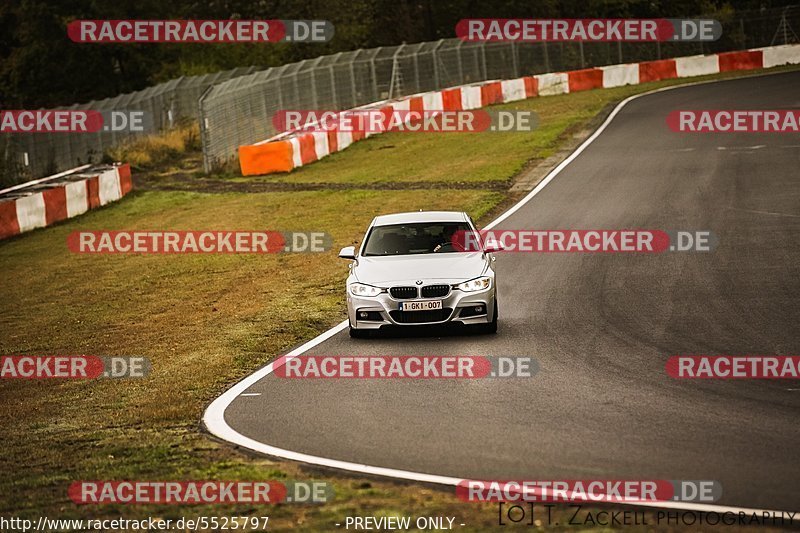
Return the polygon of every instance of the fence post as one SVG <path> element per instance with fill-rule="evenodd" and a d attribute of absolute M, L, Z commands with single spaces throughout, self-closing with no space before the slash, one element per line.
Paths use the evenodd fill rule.
<path fill-rule="evenodd" d="M 263 76 L 265 90 L 260 101 L 263 112 L 262 120 L 267 124 L 273 124 L 272 117 L 270 115 L 270 102 L 268 99 L 268 88 L 273 86 L 278 87 L 278 90 L 272 92 L 280 92 L 279 84 L 274 81 L 271 68 L 268 68 L 258 75 Z M 269 128 L 274 131 L 274 127 Z M 280 106 L 278 109 L 282 109 Z"/>
<path fill-rule="evenodd" d="M 282 91 L 282 87 L 280 81 L 283 76 L 289 65 L 285 65 L 279 68 L 279 72 L 276 74 L 278 90 L 277 91 L 278 105 L 278 109 L 285 109 Z"/>
<path fill-rule="evenodd" d="M 414 75 L 416 82 L 416 92 L 422 92 L 420 85 L 420 80 L 421 82 L 419 71 L 419 66 L 418 62 L 419 54 L 420 47 L 418 45 L 413 54 L 414 71 Z"/>
<path fill-rule="evenodd" d="M 439 68 L 439 61 L 438 50 L 444 41 L 444 39 L 440 39 L 432 50 L 432 60 L 434 68 L 434 85 L 436 89 L 440 89 L 441 87 Z"/>
<path fill-rule="evenodd" d="M 458 60 L 458 64 L 459 84 L 464 84 L 465 80 L 464 77 L 463 66 L 461 46 L 462 46 L 464 42 L 463 40 L 459 40 L 459 43 L 456 48 L 456 53 Z"/>
<path fill-rule="evenodd" d="M 320 62 L 324 56 L 321 56 L 314 60 L 309 68 L 310 80 L 311 78 L 312 106 L 314 109 L 318 109 L 318 100 L 316 79 L 317 67 Z"/>
<path fill-rule="evenodd" d="M 740 32 L 742 36 L 743 44 L 746 49 L 747 46 L 747 37 L 745 31 L 744 23 L 744 19 L 740 18 L 739 20 Z"/>
<path fill-rule="evenodd" d="M 299 64 L 297 68 L 293 70 L 292 74 L 293 94 L 296 95 L 301 95 L 300 89 L 298 83 L 298 73 L 304 68 L 305 64 L 308 60 L 302 60 Z M 299 97 L 296 101 L 296 103 L 299 103 Z"/>
<path fill-rule="evenodd" d="M 334 72 L 334 65 L 337 63 L 343 52 L 339 52 L 335 57 L 331 63 L 329 67 L 329 73 L 331 86 L 333 107 L 335 109 L 340 109 L 341 107 L 338 102 L 338 98 L 337 94 L 335 77 Z"/>
<path fill-rule="evenodd" d="M 514 73 L 513 77 L 518 79 L 519 75 L 519 69 L 517 53 L 517 50 L 514 39 L 510 43 L 512 56 L 513 72 Z"/>
<path fill-rule="evenodd" d="M 482 80 L 488 79 L 488 75 L 486 63 L 486 56 L 485 52 L 486 42 L 482 40 L 481 45 L 481 58 L 482 76 Z"/>
<path fill-rule="evenodd" d="M 356 87 L 355 70 L 355 66 L 356 60 L 361 53 L 362 53 L 363 49 L 358 49 L 350 61 L 350 74 L 351 88 L 352 106 L 356 106 L 358 102 Z"/>
<path fill-rule="evenodd" d="M 203 156 L 204 170 L 206 174 L 210 174 L 212 165 L 210 154 L 210 141 L 208 137 L 208 125 L 207 118 L 205 115 L 204 105 L 206 97 L 212 89 L 214 85 L 209 85 L 202 94 L 198 100 L 199 124 L 200 129 L 201 145 Z"/>
<path fill-rule="evenodd" d="M 175 124 L 175 119 L 178 118 L 179 110 L 181 106 L 178 100 L 180 98 L 179 93 L 179 89 L 186 81 L 186 76 L 181 76 L 175 84 L 173 88 L 170 92 L 170 106 L 168 112 L 169 127 L 173 128 Z M 176 106 L 176 101 L 179 104 Z"/>
<path fill-rule="evenodd" d="M 541 44 L 543 44 L 544 53 L 545 65 L 545 72 L 547 73 L 551 71 L 550 64 L 548 48 L 548 43 L 549 42 L 545 41 Z"/>
<path fill-rule="evenodd" d="M 400 52 L 405 48 L 406 44 L 404 43 L 399 46 L 395 52 L 392 57 L 392 71 L 391 75 L 388 95 L 388 99 L 392 100 L 394 93 L 395 81 L 398 75 L 398 68 L 397 57 Z M 373 57 L 373 70 L 374 68 L 374 55 Z"/>
<path fill-rule="evenodd" d="M 378 101 L 380 98 L 380 94 L 378 88 L 378 84 L 376 68 L 375 63 L 375 58 L 382 48 L 383 47 L 378 47 L 375 51 L 370 58 L 371 71 L 373 83 L 373 101 Z"/>

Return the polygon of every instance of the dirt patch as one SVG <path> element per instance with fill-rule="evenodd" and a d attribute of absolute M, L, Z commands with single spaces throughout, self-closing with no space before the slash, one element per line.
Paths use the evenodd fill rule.
<path fill-rule="evenodd" d="M 175 174 L 166 179 L 162 176 L 144 173 L 134 178 L 134 185 L 138 190 L 185 191 L 212 193 L 228 193 L 232 192 L 247 193 L 282 192 L 332 190 L 413 190 L 436 189 L 506 191 L 509 187 L 509 181 L 455 182 L 430 181 L 426 182 L 403 182 L 363 184 L 333 183 L 300 183 L 252 181 L 252 182 L 200 177 L 188 174 Z"/>

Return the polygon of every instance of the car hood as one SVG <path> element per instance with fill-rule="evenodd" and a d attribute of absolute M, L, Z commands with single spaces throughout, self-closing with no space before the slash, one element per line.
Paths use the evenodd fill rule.
<path fill-rule="evenodd" d="M 487 267 L 487 262 L 481 252 L 473 253 L 452 253 L 373 257 L 359 257 L 353 273 L 359 282 L 382 287 L 407 282 L 413 285 L 418 279 L 424 282 L 435 281 L 451 284 L 471 279 L 482 275 Z"/>

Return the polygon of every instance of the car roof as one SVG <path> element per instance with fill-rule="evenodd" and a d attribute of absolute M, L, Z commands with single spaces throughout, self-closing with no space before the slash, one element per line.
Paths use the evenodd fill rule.
<path fill-rule="evenodd" d="M 465 222 L 468 217 L 464 212 L 450 211 L 417 211 L 415 212 L 409 212 L 383 215 L 375 217 L 373 221 L 373 226 L 378 226 L 408 223 L 433 222 Z"/>

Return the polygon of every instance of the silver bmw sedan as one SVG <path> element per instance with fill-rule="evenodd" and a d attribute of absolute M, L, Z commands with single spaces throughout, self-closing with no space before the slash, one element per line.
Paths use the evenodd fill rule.
<path fill-rule="evenodd" d="M 346 292 L 351 337 L 360 337 L 385 327 L 459 323 L 490 333 L 497 332 L 498 311 L 494 252 L 502 249 L 498 242 L 469 237 L 478 235 L 474 222 L 463 212 L 423 211 L 378 216 L 373 220 L 359 249 L 352 246 L 341 249 L 339 257 L 351 260 Z"/>

